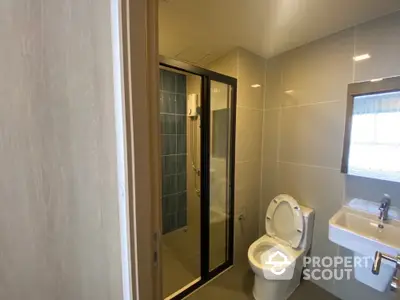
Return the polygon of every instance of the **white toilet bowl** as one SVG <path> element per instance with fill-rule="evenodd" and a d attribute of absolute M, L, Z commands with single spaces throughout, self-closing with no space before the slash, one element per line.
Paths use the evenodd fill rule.
<path fill-rule="evenodd" d="M 310 247 L 314 215 L 313 210 L 298 205 L 297 201 L 288 195 L 279 195 L 271 202 L 266 215 L 266 234 L 254 242 L 248 249 L 248 257 L 249 263 L 255 275 L 255 279 L 253 289 L 253 295 L 256 300 L 285 300 L 292 294 L 299 284 L 303 266 L 303 257 Z M 274 261 L 278 253 L 279 258 L 278 262 Z"/>

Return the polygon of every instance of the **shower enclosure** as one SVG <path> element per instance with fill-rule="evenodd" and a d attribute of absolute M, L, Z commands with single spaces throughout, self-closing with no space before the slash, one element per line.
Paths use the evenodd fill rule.
<path fill-rule="evenodd" d="M 187 295 L 232 265 L 233 261 L 234 179 L 234 164 L 236 93 L 237 84 L 236 79 L 205 69 L 167 58 L 160 58 L 160 109 L 162 148 L 162 227 L 161 249 L 163 296 L 168 299 L 179 299 Z"/>

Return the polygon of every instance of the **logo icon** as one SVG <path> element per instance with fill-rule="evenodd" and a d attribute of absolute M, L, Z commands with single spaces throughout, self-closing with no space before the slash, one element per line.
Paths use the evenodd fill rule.
<path fill-rule="evenodd" d="M 263 265 L 263 272 L 266 279 L 283 280 L 288 280 L 292 279 L 294 271 L 295 264 L 295 260 L 291 256 L 287 254 L 281 249 L 274 247 L 265 252 L 261 256 L 261 261 Z"/>

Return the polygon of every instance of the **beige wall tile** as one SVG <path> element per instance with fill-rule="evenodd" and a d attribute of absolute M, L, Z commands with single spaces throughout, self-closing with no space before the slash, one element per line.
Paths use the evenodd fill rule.
<path fill-rule="evenodd" d="M 344 179 L 342 174 L 337 170 L 332 170 L 324 168 L 303 166 L 295 164 L 285 163 L 280 162 L 279 169 L 278 193 L 287 193 L 293 196 L 300 204 L 314 209 L 316 216 L 316 224 L 314 233 L 316 238 L 320 235 L 327 235 L 328 225 L 328 221 L 333 215 L 342 205 L 344 185 Z"/>
<path fill-rule="evenodd" d="M 237 205 L 240 208 L 236 209 L 237 214 L 243 213 L 244 217 L 241 221 L 237 216 L 235 219 L 235 238 L 234 242 L 235 256 L 235 261 L 247 261 L 247 252 L 249 247 L 258 237 L 258 222 L 257 222 L 259 213 L 258 211 L 259 197 L 251 199 L 252 195 L 244 191 L 236 191 L 236 197 Z"/>
<path fill-rule="evenodd" d="M 278 193 L 287 193 L 294 197 L 300 204 L 314 209 L 315 213 L 315 220 L 312 241 L 311 256 L 318 256 L 320 257 L 337 255 L 337 246 L 328 240 L 328 228 L 329 220 L 337 210 L 339 210 L 342 204 L 344 179 L 342 174 L 338 171 L 323 168 L 302 166 L 294 164 L 279 163 Z M 316 283 L 329 291 L 333 292 L 332 282 L 317 281 Z"/>
<path fill-rule="evenodd" d="M 267 61 L 266 68 L 266 79 L 265 90 L 264 109 L 269 109 L 281 107 L 284 94 L 283 79 L 283 64 L 286 58 L 285 54 L 272 58 Z"/>
<path fill-rule="evenodd" d="M 328 103 L 297 107 L 286 108 L 282 110 L 281 131 L 280 161 L 293 162 L 303 164 L 322 166 L 339 169 L 341 162 L 343 138 L 344 134 L 345 116 L 345 106 L 344 102 L 332 102 Z"/>
<path fill-rule="evenodd" d="M 248 193 L 249 200 L 242 204 L 246 205 L 251 202 L 255 203 L 258 201 L 259 197 L 261 169 L 261 161 L 253 161 L 251 162 L 237 162 L 235 171 L 236 176 L 235 181 L 235 188 L 236 192 L 240 192 L 244 191 L 244 192 Z M 237 207 L 237 211 L 240 211 L 241 203 L 238 203 Z"/>
<path fill-rule="evenodd" d="M 279 126 L 280 110 L 276 109 L 264 111 L 263 120 L 263 136 L 262 157 L 261 194 L 259 220 L 259 236 L 265 234 L 265 214 L 271 200 L 276 196 L 277 169 L 279 134 Z"/>
<path fill-rule="evenodd" d="M 236 78 L 238 77 L 238 49 L 234 49 L 222 57 L 211 63 L 210 63 L 208 67 L 209 69 L 222 74 Z"/>
<path fill-rule="evenodd" d="M 278 161 L 279 125 L 281 111 L 277 109 L 272 110 L 264 111 L 263 116 L 263 122 L 262 145 L 262 161 Z"/>
<path fill-rule="evenodd" d="M 238 100 L 237 105 L 242 106 L 258 109 L 263 109 L 264 95 L 265 73 L 265 66 L 266 60 L 258 56 L 243 49 L 239 49 L 238 79 Z M 254 84 L 259 84 L 261 87 L 255 88 L 250 86 Z"/>
<path fill-rule="evenodd" d="M 328 221 L 344 202 L 356 197 L 379 201 L 383 193 L 392 193 L 394 198 L 399 197 L 399 184 L 370 179 L 342 175 L 339 170 L 341 161 L 344 129 L 347 85 L 355 80 L 366 80 L 374 78 L 398 75 L 400 70 L 398 56 L 400 52 L 399 34 L 400 22 L 400 12 L 339 33 L 270 59 L 267 63 L 266 92 L 263 134 L 263 164 L 259 226 L 261 234 L 263 223 L 262 216 L 269 202 L 262 198 L 273 193 L 288 193 L 295 197 L 301 204 L 314 208 L 316 212 L 316 219 L 313 236 L 312 254 L 317 256 L 352 255 L 328 240 Z M 389 294 L 379 293 L 353 279 L 349 281 L 320 281 L 314 282 L 343 299 L 392 299 Z M 357 63 L 353 63 L 354 48 L 357 54 L 370 53 L 371 59 Z M 268 157 L 273 157 L 272 150 L 277 142 L 279 152 L 276 163 L 273 158 L 269 161 Z M 279 112 L 283 115 L 278 119 L 278 134 L 270 123 L 274 123 L 276 116 Z M 293 92 L 284 93 L 289 90 Z"/>
<path fill-rule="evenodd" d="M 256 238 L 258 234 L 258 220 L 260 197 L 261 155 L 262 136 L 263 104 L 263 97 L 262 88 L 256 89 L 242 88 L 255 80 L 259 81 L 264 80 L 264 67 L 259 67 L 255 62 L 260 58 L 246 51 L 236 49 L 225 56 L 214 62 L 209 66 L 214 71 L 238 78 L 238 90 L 242 91 L 238 96 L 238 101 L 236 125 L 236 146 L 235 193 L 235 261 L 247 261 L 247 254 L 248 247 Z M 240 214 L 244 214 L 245 218 L 239 222 L 238 217 Z M 241 54 L 241 58 L 239 60 L 239 50 Z"/>
<path fill-rule="evenodd" d="M 236 251 L 235 257 L 239 259 L 247 259 L 247 250 L 251 243 L 255 241 L 258 235 L 258 222 L 257 222 L 259 213 L 260 193 L 260 185 L 261 165 L 261 161 L 256 161 L 252 162 L 248 162 L 236 163 L 235 195 L 235 253 Z M 238 217 L 240 214 L 244 214 L 244 219 L 239 222 Z"/>
<path fill-rule="evenodd" d="M 259 236 L 265 235 L 265 218 L 266 212 L 271 201 L 274 198 L 278 195 L 277 182 L 278 184 L 278 164 L 276 161 L 272 161 L 265 160 L 263 163 L 262 171 L 260 200 L 259 211 Z"/>
<path fill-rule="evenodd" d="M 359 55 L 367 53 L 371 54 L 371 58 L 367 60 L 361 61 L 355 63 L 355 81 L 361 81 L 370 80 L 375 78 L 388 77 L 400 75 L 400 11 L 387 17 L 378 19 L 356 27 L 356 32 L 355 55 Z"/>
<path fill-rule="evenodd" d="M 353 28 L 323 39 L 317 41 L 295 50 L 288 52 L 284 57 L 282 73 L 283 87 L 283 94 L 280 102 L 284 105 L 295 105 L 329 101 L 345 101 L 347 97 L 347 84 L 352 82 L 353 70 L 353 58 L 354 47 Z"/>
<path fill-rule="evenodd" d="M 261 156 L 262 132 L 262 124 L 263 112 L 259 110 L 250 109 L 242 107 L 238 107 L 237 110 L 236 137 L 236 162 L 249 161 L 259 161 Z"/>

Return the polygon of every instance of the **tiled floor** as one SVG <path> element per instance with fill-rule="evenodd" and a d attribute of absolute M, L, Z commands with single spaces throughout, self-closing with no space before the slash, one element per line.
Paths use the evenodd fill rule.
<path fill-rule="evenodd" d="M 176 252 L 163 245 L 162 250 L 163 260 L 162 258 L 163 265 L 162 269 L 163 291 L 163 297 L 166 297 L 182 288 L 200 276 L 200 268 L 193 265 L 195 261 L 183 261 Z"/>
<path fill-rule="evenodd" d="M 200 229 L 195 226 L 189 226 L 181 230 L 177 230 L 169 233 L 162 236 L 162 265 L 163 287 L 163 296 L 166 297 L 177 291 L 196 280 L 200 278 L 201 263 L 200 254 Z M 210 265 L 212 269 L 225 261 L 225 233 L 226 231 L 224 222 L 215 222 L 211 224 L 212 227 L 209 231 L 213 233 L 210 236 Z"/>
<path fill-rule="evenodd" d="M 243 263 L 235 266 L 188 297 L 189 300 L 201 300 L 205 299 L 210 300 L 219 300 L 223 299 L 236 300 L 252 300 L 253 273 L 244 262 Z M 322 299 L 327 300 L 339 300 L 336 297 L 314 284 L 308 281 L 303 281 L 289 299 L 290 300 Z"/>

